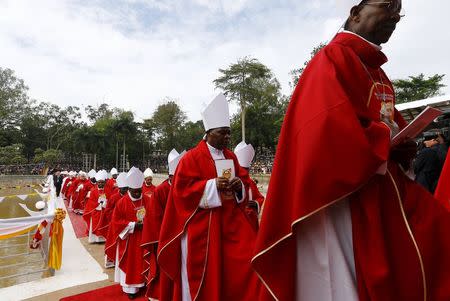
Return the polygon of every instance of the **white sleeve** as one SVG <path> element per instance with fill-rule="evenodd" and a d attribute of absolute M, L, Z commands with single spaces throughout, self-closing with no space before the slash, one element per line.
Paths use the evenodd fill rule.
<path fill-rule="evenodd" d="M 129 234 L 133 234 L 134 232 L 135 222 L 129 222 L 129 223 L 119 235 L 119 237 L 123 240 L 127 238 Z"/>
<path fill-rule="evenodd" d="M 207 181 L 204 192 L 199 204 L 199 207 L 204 209 L 220 207 L 222 205 L 216 184 L 216 179 L 211 179 Z"/>
<path fill-rule="evenodd" d="M 78 192 L 84 187 L 83 184 L 81 184 L 77 187 L 76 192 Z"/>
<path fill-rule="evenodd" d="M 245 191 L 245 187 L 241 180 L 239 179 L 241 183 L 242 187 L 241 185 L 242 189 L 241 194 L 242 195 L 240 199 L 238 199 L 238 197 L 236 193 L 235 194 L 236 200 L 238 204 L 239 202 L 239 204 L 243 202 L 245 198 L 246 194 Z"/>

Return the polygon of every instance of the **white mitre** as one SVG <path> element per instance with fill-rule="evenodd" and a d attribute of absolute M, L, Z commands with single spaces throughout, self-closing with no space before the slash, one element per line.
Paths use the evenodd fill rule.
<path fill-rule="evenodd" d="M 144 172 L 144 178 L 151 177 L 155 176 L 154 175 L 153 171 L 149 168 L 147 168 Z"/>
<path fill-rule="evenodd" d="M 107 174 L 106 170 L 101 170 L 97 172 L 95 176 L 96 181 L 106 181 L 106 180 L 108 177 L 108 172 Z"/>
<path fill-rule="evenodd" d="M 252 145 L 251 144 L 247 144 L 243 141 L 242 141 L 235 147 L 234 152 L 238 159 L 240 166 L 244 167 L 245 168 L 250 168 L 251 163 L 255 155 L 255 151 Z"/>
<path fill-rule="evenodd" d="M 93 169 L 91 169 L 88 173 L 88 177 L 90 178 L 94 178 L 96 176 L 97 172 Z"/>
<path fill-rule="evenodd" d="M 174 175 L 175 172 L 178 164 L 186 152 L 185 149 L 180 155 L 175 149 L 171 149 L 173 150 L 169 153 L 168 157 L 169 175 Z"/>
<path fill-rule="evenodd" d="M 126 178 L 127 186 L 132 189 L 135 189 L 142 188 L 142 187 L 144 180 L 144 174 L 138 169 L 140 168 L 132 167 L 128 172 Z"/>
<path fill-rule="evenodd" d="M 122 188 L 127 187 L 127 183 L 126 179 L 127 177 L 127 173 L 123 172 L 120 172 L 116 180 L 117 186 L 118 188 Z"/>
<path fill-rule="evenodd" d="M 201 114 L 205 131 L 216 128 L 225 127 L 230 127 L 230 122 L 229 109 L 228 102 L 222 93 L 217 96 L 202 110 Z"/>

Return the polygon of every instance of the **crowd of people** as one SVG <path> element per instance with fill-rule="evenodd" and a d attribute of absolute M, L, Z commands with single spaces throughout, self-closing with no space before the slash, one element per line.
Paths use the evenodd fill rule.
<path fill-rule="evenodd" d="M 45 169 L 45 164 L 18 164 L 14 165 L 0 165 L 0 175 L 42 175 Z"/>
<path fill-rule="evenodd" d="M 87 226 L 89 243 L 105 243 L 105 267 L 115 267 L 115 280 L 132 300 L 143 286 L 147 298 L 160 301 L 223 300 L 249 301 L 254 300 L 339 301 L 396 300 L 450 300 L 449 269 L 450 240 L 446 238 L 450 223 L 450 156 L 448 152 L 436 185 L 425 187 L 413 180 L 411 170 L 420 165 L 416 141 L 408 137 L 393 146 L 392 139 L 407 124 L 396 110 L 394 88 L 381 66 L 388 61 L 380 45 L 388 42 L 402 16 L 402 0 L 381 1 L 355 0 L 341 32 L 313 58 L 303 73 L 291 99 L 281 130 L 266 199 L 248 176 L 255 153 L 252 146 L 243 141 L 232 151 L 228 149 L 231 138 L 229 107 L 225 95 L 219 94 L 201 112 L 205 135 L 195 148 L 180 154 L 174 150 L 167 157 L 168 179 L 155 188 L 152 183 L 153 172 L 133 167 L 126 173 L 102 170 L 71 172 L 61 182 L 58 170 L 49 180 L 59 187 L 69 209 L 83 216 Z M 427 140 L 419 154 L 433 150 L 432 160 L 444 158 L 445 143 L 439 133 Z M 266 164 L 255 167 L 264 170 Z"/>

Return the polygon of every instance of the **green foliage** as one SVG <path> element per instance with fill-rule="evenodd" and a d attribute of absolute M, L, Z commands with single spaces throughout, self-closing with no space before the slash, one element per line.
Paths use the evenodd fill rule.
<path fill-rule="evenodd" d="M 200 120 L 196 122 L 189 121 L 183 125 L 180 131 L 178 140 L 180 145 L 178 151 L 187 150 L 195 147 L 198 143 L 203 137 L 205 133 L 202 121 Z"/>
<path fill-rule="evenodd" d="M 21 164 L 26 163 L 26 159 L 22 154 L 23 149 L 23 145 L 21 144 L 13 144 L 8 146 L 2 147 L 0 147 L 0 165 L 17 164 Z"/>
<path fill-rule="evenodd" d="M 300 77 L 303 72 L 310 61 L 320 50 L 326 46 L 326 43 L 321 42 L 318 46 L 314 47 L 312 51 L 311 52 L 310 59 L 304 62 L 303 67 L 290 71 L 289 75 L 292 77 L 291 81 L 289 84 L 292 90 L 294 90 L 298 83 Z"/>
<path fill-rule="evenodd" d="M 53 149 L 49 149 L 45 151 L 39 148 L 38 147 L 35 151 L 35 155 L 33 161 L 36 163 L 45 163 L 50 166 L 62 160 L 63 158 L 63 154 L 61 150 Z"/>
<path fill-rule="evenodd" d="M 393 81 L 393 83 L 396 95 L 396 104 L 402 103 L 409 102 L 417 100 L 425 99 L 436 96 L 441 95 L 441 88 L 446 87 L 442 82 L 445 75 L 436 74 L 425 79 L 425 75 L 421 73 L 417 76 L 409 76 L 408 79 L 398 79 Z"/>
<path fill-rule="evenodd" d="M 279 93 L 280 85 L 269 68 L 256 59 L 248 57 L 243 58 L 238 60 L 238 62 L 230 65 L 227 69 L 219 69 L 221 76 L 213 81 L 215 87 L 221 89 L 229 99 L 239 104 L 241 111 L 240 110 L 242 136 L 245 141 L 245 124 L 246 108 L 263 98 L 268 91 L 271 93 Z"/>
<path fill-rule="evenodd" d="M 175 100 L 168 98 L 166 98 L 164 103 L 158 106 L 150 119 L 144 120 L 143 128 L 146 129 L 149 139 L 155 141 L 155 147 L 160 150 L 169 151 L 173 148 L 178 148 L 182 147 L 179 139 L 181 131 L 187 119 L 186 114 L 181 109 Z"/>
<path fill-rule="evenodd" d="M 11 69 L 4 69 L 0 68 L 0 129 L 12 128 L 17 127 L 22 117 L 27 113 L 28 103 L 28 98 L 27 93 L 28 89 L 23 80 L 16 77 Z"/>

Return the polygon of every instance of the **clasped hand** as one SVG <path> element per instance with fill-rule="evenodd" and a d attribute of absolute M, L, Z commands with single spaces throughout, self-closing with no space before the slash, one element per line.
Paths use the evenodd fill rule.
<path fill-rule="evenodd" d="M 230 182 L 226 177 L 220 177 L 216 178 L 216 185 L 218 190 L 221 191 L 231 190 L 237 193 L 239 193 L 242 189 L 242 183 L 238 177 L 233 178 Z"/>

